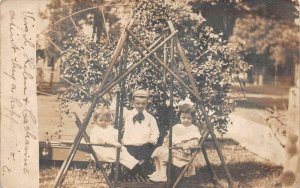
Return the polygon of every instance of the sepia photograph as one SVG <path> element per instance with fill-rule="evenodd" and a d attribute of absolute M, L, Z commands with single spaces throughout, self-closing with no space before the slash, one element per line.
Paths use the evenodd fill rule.
<path fill-rule="evenodd" d="M 217 188 L 299 188 L 300 184 L 299 57 L 299 25 L 299 1 L 291 0 L 36 0 L 1 2 L 1 117 L 0 142 L 1 170 L 0 187 L 83 188 L 115 187 Z"/>

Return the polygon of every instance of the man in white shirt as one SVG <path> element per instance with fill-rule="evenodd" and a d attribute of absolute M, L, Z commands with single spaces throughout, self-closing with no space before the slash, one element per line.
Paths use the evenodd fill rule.
<path fill-rule="evenodd" d="M 143 90 L 136 90 L 133 95 L 133 103 L 134 109 L 124 112 L 124 131 L 123 136 L 122 143 L 127 149 L 130 154 L 139 160 L 143 160 L 148 161 L 151 157 L 151 155 L 154 150 L 154 146 L 157 142 L 159 135 L 159 131 L 157 125 L 156 119 L 149 113 L 145 109 L 148 103 L 149 95 L 147 91 Z"/>

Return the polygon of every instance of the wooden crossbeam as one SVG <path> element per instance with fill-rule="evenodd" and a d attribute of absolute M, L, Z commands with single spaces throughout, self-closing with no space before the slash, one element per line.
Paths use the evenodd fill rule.
<path fill-rule="evenodd" d="M 70 18 L 73 25 L 77 32 L 79 32 L 79 30 L 75 23 L 75 22 L 72 16 L 69 16 L 69 18 Z"/>
<path fill-rule="evenodd" d="M 227 179 L 229 187 L 230 188 L 234 187 L 234 183 L 227 165 L 223 155 L 221 151 L 219 142 L 217 140 L 216 136 L 215 136 L 213 128 L 209 120 L 205 110 L 203 106 L 202 101 L 198 101 L 200 104 L 200 110 L 201 110 L 204 117 L 205 121 L 207 125 L 207 129 L 206 129 L 203 137 L 202 138 L 206 139 L 209 134 L 211 135 L 214 145 L 220 160 L 225 172 Z M 187 164 L 180 174 L 177 179 L 173 185 L 173 188 L 177 188 L 176 187 L 182 178 L 184 174 L 188 168 L 191 164 L 195 157 L 199 151 L 196 151 L 193 155 L 191 159 Z M 204 141 L 200 140 L 198 145 L 200 146 L 198 147 L 202 147 L 203 142 Z"/>
<path fill-rule="evenodd" d="M 71 102 L 76 102 L 77 104 L 78 101 L 71 100 L 66 98 L 62 97 L 52 94 L 40 91 L 37 91 L 37 94 L 40 94 L 50 96 L 54 96 L 58 98 L 56 99 L 60 99 L 65 100 Z"/>
<path fill-rule="evenodd" d="M 163 69 L 163 94 L 164 100 L 165 102 L 167 97 L 166 88 L 166 84 L 167 78 L 166 69 Z M 163 54 L 163 61 L 164 65 L 167 65 L 167 44 L 164 45 Z M 165 39 L 166 35 L 165 32 L 163 36 Z"/>
<path fill-rule="evenodd" d="M 84 132 L 87 126 L 100 97 L 97 97 L 97 94 L 96 96 L 93 100 L 91 105 L 83 121 L 81 129 L 78 132 L 74 140 L 74 142 L 72 146 L 66 159 L 62 165 L 55 180 L 55 184 L 54 187 L 61 187 L 62 183 L 63 183 L 64 177 L 70 165 L 70 164 L 74 157 L 81 140 Z M 118 58 L 125 42 L 127 38 L 127 33 L 125 29 L 124 29 L 120 38 L 116 49 L 110 61 L 108 69 L 105 74 L 102 82 L 99 88 L 96 92 L 97 93 L 102 93 L 102 97 L 107 91 L 105 93 L 102 92 L 104 88 L 106 82 L 107 82 L 108 78 L 111 73 L 113 68 L 116 63 L 116 61 Z M 133 24 L 133 19 L 131 19 L 128 24 L 126 28 L 130 28 Z"/>
<path fill-rule="evenodd" d="M 93 100 L 91 105 L 82 123 L 77 116 L 75 122 L 79 129 L 78 133 L 77 133 L 66 160 L 64 162 L 55 180 L 55 187 L 60 187 L 68 170 L 69 166 L 75 155 L 82 138 L 86 139 L 87 145 L 90 149 L 108 184 L 111 188 L 113 186 L 103 168 L 94 151 L 86 133 L 86 129 L 93 112 L 100 98 L 117 84 L 121 82 L 127 76 L 145 61 L 148 61 L 156 69 L 163 73 L 150 58 L 151 56 L 170 74 L 186 89 L 197 99 L 205 121 L 207 125 L 207 128 L 204 133 L 198 144 L 199 148 L 201 148 L 208 135 L 211 135 L 213 142 L 226 174 L 228 182 L 230 188 L 233 187 L 233 181 L 221 151 L 220 147 L 213 130 L 213 126 L 209 120 L 202 101 L 188 65 L 187 60 L 177 39 L 174 41 L 174 37 L 177 32 L 170 21 L 169 26 L 172 32 L 172 33 L 153 49 L 150 49 L 141 42 L 130 30 L 134 20 L 130 20 L 128 24 L 122 33 L 115 51 L 110 61 L 108 69 L 105 73 L 102 83 L 96 92 L 96 96 Z M 189 80 L 192 85 L 192 89 L 180 78 L 174 73 L 172 69 L 167 66 L 165 62 L 161 61 L 154 53 L 161 47 L 166 44 L 166 42 L 171 41 L 171 62 L 175 61 L 174 54 L 174 42 L 176 41 L 176 45 L 181 57 L 183 64 L 188 75 Z M 115 78 L 111 82 L 107 83 L 109 77 L 124 46 L 127 40 L 143 56 L 139 62 L 134 64 L 125 71 L 127 72 L 121 73 Z M 200 152 L 196 149 L 191 159 L 186 165 L 173 185 L 174 188 L 177 186 L 187 169 L 191 164 L 196 156 Z M 129 34 L 148 52 L 145 54 L 128 38 Z M 118 178 L 118 171 L 115 180 L 115 186 L 117 186 Z M 119 116 L 122 115 L 121 109 L 123 109 L 122 106 L 119 110 Z M 205 152 L 202 147 L 202 151 L 205 156 Z M 170 150 L 175 149 L 170 146 Z M 162 39 L 160 37 L 157 43 Z M 117 157 L 117 161 L 119 161 L 118 156 Z M 172 79 L 171 81 L 170 80 L 172 86 Z"/>
<path fill-rule="evenodd" d="M 66 78 L 62 76 L 59 77 L 61 78 L 71 85 L 77 88 L 81 91 L 87 95 L 85 96 L 89 96 L 87 97 L 91 98 L 91 95 L 85 90 L 81 87 L 72 82 Z M 107 107 L 108 105 L 109 107 L 109 104 L 102 96 L 101 98 Z"/>
<path fill-rule="evenodd" d="M 183 169 L 173 185 L 172 188 L 176 188 L 178 184 L 184 175 L 184 174 L 189 167 L 192 163 L 196 156 L 199 152 L 200 151 L 195 151 L 192 156 L 189 162 L 185 165 L 184 169 Z M 209 132 L 207 129 L 204 134 L 199 141 L 198 146 L 201 147 L 202 147 L 202 146 L 204 142 L 207 138 L 209 134 Z"/>
<path fill-rule="evenodd" d="M 149 46 L 149 49 L 151 49 L 159 43 L 163 38 L 162 36 L 160 37 L 154 42 L 153 42 L 151 46 Z"/>
<path fill-rule="evenodd" d="M 190 87 L 186 85 L 184 81 L 180 78 L 166 65 L 165 65 L 163 61 L 154 54 L 153 57 L 158 61 L 160 65 L 164 67 L 180 84 L 191 93 L 199 100 L 200 100 L 200 98 L 197 93 L 194 92 Z M 128 31 L 131 36 L 133 36 L 133 37 L 141 46 L 145 50 L 149 52 L 149 49 L 130 31 Z"/>
<path fill-rule="evenodd" d="M 165 68 L 166 68 L 169 73 L 175 78 L 192 94 L 193 94 L 200 104 L 200 109 L 204 115 L 204 118 L 206 123 L 208 127 L 211 127 L 208 117 L 203 106 L 203 104 L 198 93 L 196 93 L 187 86 L 185 86 L 186 84 L 179 78 L 177 76 L 169 67 L 165 66 L 163 62 L 156 56 L 155 56 L 157 61 Z M 214 141 L 215 147 L 218 153 L 220 159 L 224 168 L 225 172 L 227 176 L 229 187 L 232 187 L 233 185 L 233 181 L 227 166 L 224 158 L 221 151 L 217 141 L 215 138 L 213 131 L 209 129 L 207 132 L 207 136 L 210 133 Z M 186 168 L 184 168 L 181 174 L 177 179 L 173 186 L 175 188 L 183 176 L 188 167 L 189 167 L 194 159 L 193 157 L 190 162 L 186 166 Z M 145 45 L 130 31 L 128 31 L 131 36 L 146 50 L 149 51 Z M 148 62 L 151 62 L 151 60 L 149 61 L 148 59 Z M 135 48 L 137 47 L 135 44 Z M 189 80 L 192 81 L 193 79 Z M 132 44 L 134 43 L 132 42 L 131 42 Z"/>
<path fill-rule="evenodd" d="M 93 148 L 91 144 L 88 143 L 90 143 L 90 139 L 87 133 L 85 132 L 87 131 L 83 131 L 83 134 L 82 132 L 85 142 L 86 142 L 89 149 L 92 155 L 96 162 L 96 164 L 100 169 L 105 179 L 109 186 L 110 187 L 112 187 L 112 184 L 105 170 L 102 165 L 102 164 L 99 160 L 96 153 Z M 76 120 L 75 122 L 79 130 L 82 128 L 82 124 L 77 114 L 75 114 Z"/>
<path fill-rule="evenodd" d="M 121 80 L 123 81 L 120 84 L 120 96 L 118 105 L 119 109 L 118 130 L 118 142 L 121 143 L 121 135 L 123 123 L 123 108 L 124 104 L 123 103 L 125 96 L 125 80 Z M 117 148 L 116 160 L 115 171 L 115 187 L 117 187 L 118 186 L 119 176 L 120 171 L 119 173 L 120 156 L 121 148 Z M 122 62 L 120 64 L 119 69 L 119 73 L 122 74 L 125 69 L 126 71 L 127 66 L 126 65 L 128 53 L 128 45 L 126 42 L 124 49 L 124 54 Z"/>
<path fill-rule="evenodd" d="M 107 36 L 108 44 L 110 44 L 110 39 L 108 29 L 106 25 L 106 20 L 103 7 L 101 7 L 101 11 L 104 24 L 105 31 Z"/>
<path fill-rule="evenodd" d="M 215 134 L 214 133 L 213 127 L 209 126 L 208 127 L 209 131 L 211 136 L 216 150 L 218 154 L 220 160 L 225 172 L 227 179 L 229 187 L 232 188 L 234 185 L 234 183 L 231 175 L 227 165 L 224 157 L 221 150 L 220 145 L 217 139 Z"/>
<path fill-rule="evenodd" d="M 145 60 L 150 63 L 154 69 L 155 68 L 161 75 L 164 75 L 164 72 L 149 58 Z M 134 49 L 138 51 L 142 56 L 144 55 L 142 50 L 130 39 L 128 39 L 128 41 Z M 183 95 L 183 94 L 176 86 L 175 88 L 182 97 Z M 166 77 L 166 82 L 169 84 L 171 84 L 171 80 L 170 79 Z"/>
<path fill-rule="evenodd" d="M 169 154 L 168 163 L 167 173 L 168 177 L 167 184 L 169 188 L 172 184 L 172 172 L 171 168 L 172 160 L 172 150 L 173 149 L 169 148 L 168 153 Z M 170 70 L 172 70 L 174 66 L 174 39 L 173 37 L 170 43 Z M 169 125 L 169 141 L 168 146 L 171 147 L 172 147 L 173 143 L 172 141 L 173 135 L 172 127 L 173 126 Z M 174 87 L 174 86 L 175 85 L 171 84 L 170 89 L 170 104 L 173 105 L 174 101 L 173 95 Z M 174 81 L 174 77 L 171 77 L 171 82 L 172 84 Z M 168 71 L 165 72 L 168 73 Z"/>
<path fill-rule="evenodd" d="M 94 98 L 92 103 L 82 124 L 83 126 L 78 132 L 74 140 L 74 144 L 71 147 L 70 151 L 59 172 L 55 180 L 55 187 L 60 187 L 63 181 L 65 175 L 76 153 L 79 144 L 83 135 L 82 135 L 86 128 L 93 112 L 95 108 L 99 98 L 101 97 L 128 75 L 138 66 L 142 63 L 151 55 L 156 52 L 156 50 L 160 48 L 165 43 L 171 39 L 177 32 L 177 30 L 173 33 L 160 44 L 137 63 L 131 66 L 132 67 L 128 70 L 122 75 L 115 79 L 106 87 L 104 87 L 104 82 L 105 84 L 111 72 L 114 65 L 115 65 L 117 58 L 117 56 L 119 56 L 125 42 L 127 38 L 127 32 L 124 30 L 123 34 L 120 39 L 118 44 L 119 44 L 115 52 L 112 59 L 110 64 L 108 70 L 104 76 L 103 80 L 99 88 L 96 93 L 101 93 Z M 119 45 L 122 45 L 121 48 Z"/>
<path fill-rule="evenodd" d="M 206 150 L 206 148 L 204 144 L 203 143 L 201 150 L 202 148 L 202 151 L 205 161 L 207 165 L 207 168 L 210 174 L 211 174 L 211 178 L 213 183 L 215 186 L 219 186 L 221 184 L 219 184 L 217 176 L 213 169 L 208 157 Z"/>
<path fill-rule="evenodd" d="M 182 60 L 182 62 L 187 73 L 189 80 L 192 85 L 192 87 L 195 93 L 198 93 L 198 89 L 195 81 L 192 76 L 191 71 L 188 65 L 188 61 L 184 53 L 184 51 L 179 42 L 178 41 L 177 37 L 176 40 L 176 46 L 179 52 L 179 54 Z M 175 29 L 171 21 L 168 21 L 169 29 L 170 27 L 171 32 L 174 32 Z"/>
<path fill-rule="evenodd" d="M 225 171 L 228 182 L 229 188 L 233 187 L 233 180 L 230 173 L 225 161 L 224 157 L 221 151 L 220 147 L 213 130 L 213 125 L 211 125 L 206 112 L 204 108 L 204 105 L 200 98 L 196 84 L 193 78 L 189 67 L 187 62 L 187 58 L 185 57 L 184 52 L 180 44 L 177 39 L 176 45 L 180 55 L 186 72 L 187 72 L 189 80 L 192 85 L 193 90 L 192 92 L 189 90 L 192 95 L 196 98 L 200 105 L 200 109 L 203 115 L 204 115 L 204 119 L 207 125 L 207 131 L 206 131 L 204 139 L 202 139 L 203 141 L 200 140 L 199 145 L 201 147 L 208 134 L 210 134 L 212 138 L 219 157 L 221 161 L 223 167 Z M 187 164 L 173 185 L 173 188 L 175 188 L 178 184 L 186 171 L 191 164 L 198 152 L 195 152 L 195 153 L 191 159 Z M 168 21 L 169 29 L 170 27 L 171 32 L 175 30 L 173 25 L 172 22 Z"/>
<path fill-rule="evenodd" d="M 52 40 L 47 37 L 46 36 L 46 40 L 50 42 L 61 54 L 62 52 L 62 51 Z"/>
<path fill-rule="evenodd" d="M 174 33 L 173 33 L 169 36 L 161 43 L 155 48 L 152 50 L 147 54 L 145 54 L 143 58 L 137 63 L 136 63 L 129 68 L 123 75 L 120 75 L 107 85 L 109 85 L 97 96 L 99 97 L 103 96 L 105 93 L 111 89 L 123 79 L 131 73 L 137 67 L 141 64 L 153 54 L 165 43 L 171 39 L 177 32 L 176 30 Z"/>
<path fill-rule="evenodd" d="M 77 88 L 85 94 L 86 94 L 86 97 L 87 95 L 90 99 L 91 95 L 89 93 L 79 86 L 69 80 L 63 76 L 60 76 L 60 78 L 61 78 L 71 85 Z"/>
<path fill-rule="evenodd" d="M 67 148 L 74 143 L 72 142 L 65 141 L 61 141 L 55 142 L 51 141 L 46 143 L 48 144 L 52 147 L 67 147 Z M 105 144 L 91 143 L 86 141 L 86 139 L 85 138 L 83 139 L 87 142 L 86 143 L 80 143 L 80 145 L 87 146 L 96 146 L 111 147 L 115 147 L 115 145 L 109 144 Z M 83 134 L 83 137 L 86 137 L 84 136 Z M 81 125 L 80 127 L 82 127 Z"/>

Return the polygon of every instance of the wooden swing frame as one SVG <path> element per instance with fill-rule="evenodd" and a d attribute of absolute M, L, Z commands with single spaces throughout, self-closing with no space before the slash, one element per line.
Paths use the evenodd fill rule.
<path fill-rule="evenodd" d="M 91 144 L 86 130 L 94 110 L 99 102 L 100 98 L 118 84 L 120 84 L 120 91 L 117 97 L 116 119 L 115 121 L 118 128 L 118 141 L 121 142 L 121 136 L 123 113 L 123 102 L 125 95 L 125 80 L 128 75 L 144 62 L 147 61 L 156 70 L 163 75 L 164 85 L 164 93 L 166 93 L 166 83 L 170 83 L 170 102 L 173 103 L 173 90 L 178 88 L 172 86 L 175 79 L 178 82 L 195 98 L 197 103 L 199 104 L 201 113 L 203 114 L 206 125 L 204 132 L 198 144 L 199 149 L 194 152 L 190 161 L 185 166 L 175 181 L 171 181 L 171 171 L 172 149 L 172 126 L 169 126 L 169 163 L 167 171 L 168 181 L 165 183 L 157 183 L 153 182 L 147 183 L 146 187 L 158 187 L 159 184 L 163 187 L 177 187 L 184 175 L 184 174 L 195 158 L 200 151 L 200 147 L 204 157 L 210 174 L 215 185 L 219 185 L 218 182 L 217 177 L 209 161 L 205 148 L 203 144 L 209 135 L 211 136 L 213 143 L 225 172 L 229 187 L 232 188 L 234 183 L 222 153 L 218 142 L 214 133 L 213 126 L 210 122 L 198 91 L 195 81 L 192 76 L 191 71 L 188 65 L 188 61 L 180 44 L 176 36 L 177 31 L 169 20 L 168 25 L 169 27 L 164 30 L 170 33 L 167 37 L 166 33 L 163 37 L 161 37 L 149 47 L 143 44 L 141 40 L 130 30 L 135 20 L 131 19 L 123 30 L 114 53 L 111 58 L 107 70 L 92 102 L 82 122 L 76 114 L 76 124 L 79 129 L 70 148 L 67 158 L 64 161 L 56 177 L 54 187 L 61 187 L 73 159 L 83 137 L 96 163 L 96 167 L 99 167 L 109 187 L 122 187 L 122 183 L 119 179 L 120 149 L 117 150 L 115 169 L 115 176 L 113 181 L 109 178 L 97 156 Z M 187 74 L 189 83 L 192 87 L 190 87 L 176 74 L 178 70 L 176 67 L 174 53 L 174 48 L 176 48 L 182 61 L 183 67 Z M 132 48 L 140 53 L 142 57 L 137 63 L 135 63 L 128 68 L 126 66 L 126 61 L 128 53 L 128 45 L 130 44 Z M 124 48 L 122 58 L 119 64 L 119 75 L 109 82 L 109 77 L 121 54 Z M 164 58 L 163 62 L 155 53 L 160 47 L 164 47 Z M 134 182 L 126 183 L 126 187 L 138 187 L 138 185 Z M 170 62 L 167 61 L 167 48 L 170 48 Z M 170 42 L 170 47 L 167 47 L 167 42 Z M 159 68 L 156 64 L 160 65 L 163 69 Z M 151 61 L 150 57 L 154 59 L 156 61 Z M 167 77 L 167 73 L 172 76 Z M 144 51 L 148 52 L 145 55 Z"/>

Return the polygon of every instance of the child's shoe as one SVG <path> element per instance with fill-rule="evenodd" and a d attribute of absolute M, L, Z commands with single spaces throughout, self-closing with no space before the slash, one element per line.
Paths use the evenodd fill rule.
<path fill-rule="evenodd" d="M 154 173 L 148 175 L 149 178 L 161 175 L 156 171 L 152 172 Z"/>

